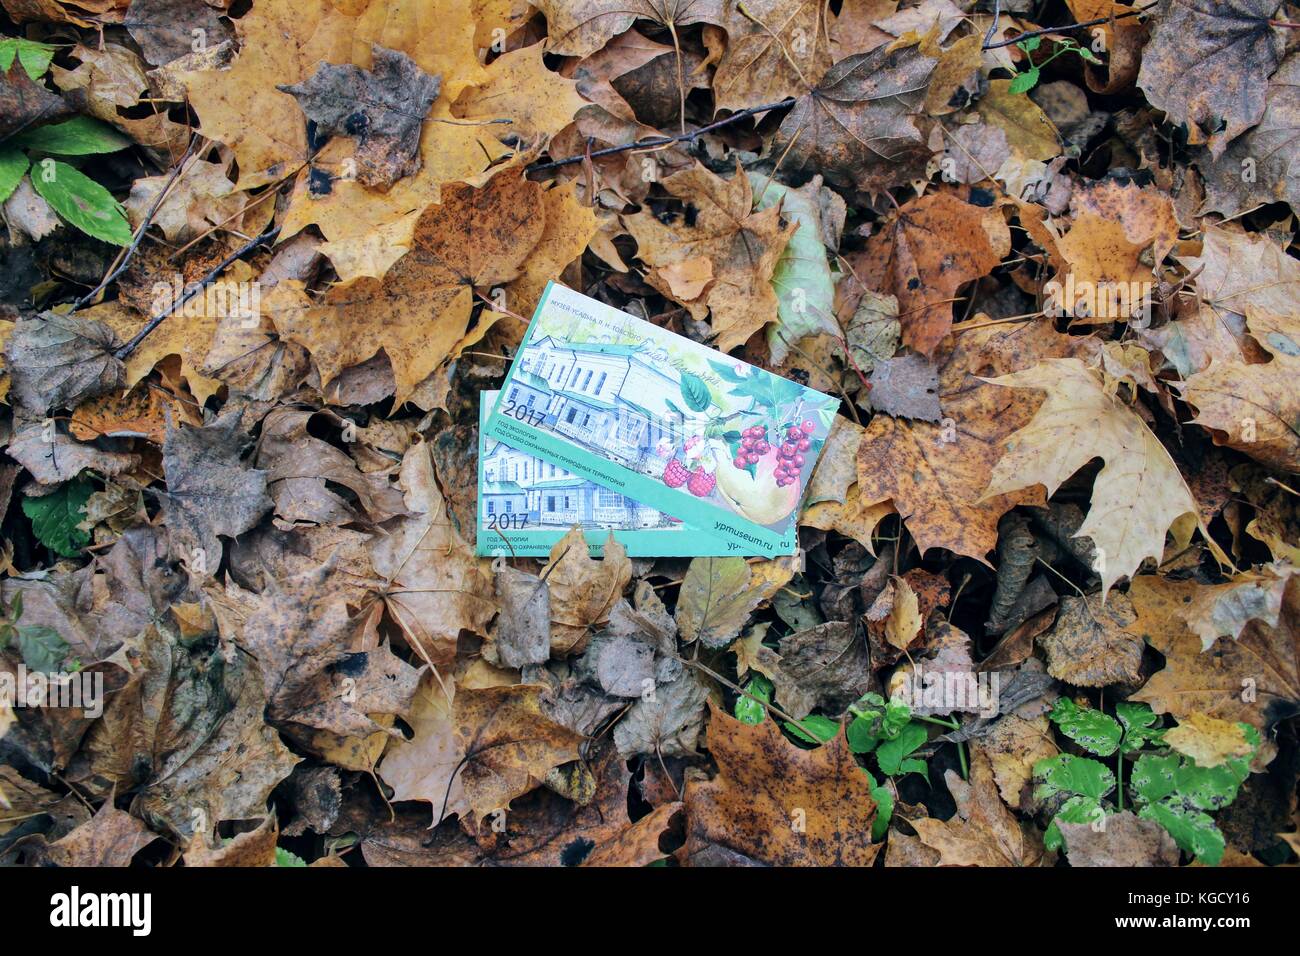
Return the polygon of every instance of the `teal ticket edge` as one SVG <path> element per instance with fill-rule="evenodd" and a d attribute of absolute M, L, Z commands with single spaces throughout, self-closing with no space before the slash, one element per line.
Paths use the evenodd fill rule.
<path fill-rule="evenodd" d="M 779 532 L 667 487 L 662 483 L 617 463 L 585 451 L 574 444 L 539 430 L 503 413 L 502 407 L 519 372 L 520 360 L 557 284 L 551 280 L 540 299 L 485 426 L 481 431 L 513 448 L 535 454 L 574 473 L 682 520 L 696 532 L 718 538 L 732 546 L 727 553 L 770 557 L 793 554 L 797 547 L 795 523 L 792 519 L 786 532 Z M 820 396 L 838 407 L 838 400 L 806 388 L 809 394 Z M 735 361 L 717 352 L 720 361 Z M 756 370 L 763 375 L 772 375 L 764 370 Z M 635 322 L 643 321 L 629 316 Z"/>

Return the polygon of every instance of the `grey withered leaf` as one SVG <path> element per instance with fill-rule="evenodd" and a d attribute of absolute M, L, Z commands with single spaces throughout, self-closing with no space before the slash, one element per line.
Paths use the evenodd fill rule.
<path fill-rule="evenodd" d="M 220 535 L 233 537 L 251 529 L 274 505 L 267 492 L 267 472 L 249 468 L 241 457 L 248 440 L 241 423 L 241 410 L 234 406 L 209 425 L 198 427 L 179 427 L 168 420 L 163 447 L 163 464 L 167 490 L 152 489 L 159 499 L 174 548 L 192 573 L 205 578 L 215 573 L 221 557 Z"/>
<path fill-rule="evenodd" d="M 11 376 L 11 394 L 19 409 L 31 416 L 43 416 L 56 407 L 73 408 L 84 400 L 124 387 L 125 366 L 112 352 L 119 344 L 113 330 L 102 322 L 45 312 L 34 318 L 20 319 L 13 328 L 5 347 L 6 364 Z"/>
<path fill-rule="evenodd" d="M 500 608 L 494 642 L 500 664 L 505 667 L 516 668 L 548 661 L 550 654 L 551 605 L 549 587 L 539 576 L 511 567 L 501 560 L 495 570 L 497 600 Z"/>
<path fill-rule="evenodd" d="M 780 661 L 772 674 L 777 698 L 792 716 L 801 720 L 817 706 L 829 714 L 838 714 L 870 688 L 872 678 L 867 643 L 856 634 L 852 622 L 833 621 L 783 637 L 780 642 Z"/>
<path fill-rule="evenodd" d="M 915 45 L 893 50 L 884 45 L 869 52 L 850 56 L 834 64 L 814 89 L 799 98 L 779 128 L 773 148 L 774 156 L 790 148 L 785 163 L 786 171 L 820 172 L 831 185 L 874 191 L 906 183 L 922 171 L 929 154 L 924 133 L 916 124 L 936 59 L 922 54 Z"/>
<path fill-rule="evenodd" d="M 234 30 L 220 17 L 220 13 L 203 0 L 131 0 L 124 23 L 131 36 L 139 45 L 145 59 L 150 65 L 161 65 L 194 52 L 201 42 L 199 49 L 211 49 L 226 41 L 234 38 Z"/>
<path fill-rule="evenodd" d="M 578 663 L 578 670 L 594 682 L 605 692 L 613 696 L 627 698 L 637 697 L 654 684 L 655 666 L 655 653 L 653 647 L 634 636 L 613 634 L 606 632 L 595 637 Z"/>
<path fill-rule="evenodd" d="M 423 72 L 407 55 L 375 44 L 373 49 L 373 66 L 369 72 L 354 65 L 319 64 L 314 74 L 303 83 L 276 87 L 294 96 L 307 117 L 324 133 L 348 135 L 357 139 L 359 145 L 356 154 L 357 178 L 362 184 L 386 189 L 398 179 L 420 170 L 419 143 L 422 124 L 440 91 L 441 79 Z"/>
<path fill-rule="evenodd" d="M 658 754 L 662 756 L 693 755 L 702 723 L 708 691 L 688 670 L 673 682 L 656 686 L 652 695 L 642 696 L 614 727 L 614 739 L 620 755 L 626 758 L 638 754 Z"/>
<path fill-rule="evenodd" d="M 938 370 L 934 362 L 919 354 L 909 353 L 877 362 L 871 374 L 870 404 L 875 409 L 893 417 L 938 423 L 941 419 Z"/>

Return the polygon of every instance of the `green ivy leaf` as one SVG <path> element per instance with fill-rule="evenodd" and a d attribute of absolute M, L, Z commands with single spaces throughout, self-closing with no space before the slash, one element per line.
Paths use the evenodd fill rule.
<path fill-rule="evenodd" d="M 39 79 L 49 68 L 56 48 L 52 45 L 22 38 L 2 37 L 0 41 L 0 72 L 8 72 L 16 55 L 24 70 L 33 81 Z"/>
<path fill-rule="evenodd" d="M 1048 850 L 1060 850 L 1064 845 L 1064 836 L 1057 825 L 1059 821 L 1074 824 L 1092 824 L 1107 813 L 1099 800 L 1090 796 L 1076 795 L 1066 801 L 1054 817 L 1045 834 L 1044 842 Z"/>
<path fill-rule="evenodd" d="M 765 717 L 766 709 L 757 701 L 764 703 L 770 703 L 773 686 L 770 680 L 760 674 L 755 674 L 744 689 L 757 700 L 742 695 L 738 697 L 734 705 L 733 711 L 736 718 L 747 724 L 754 725 L 761 723 Z"/>
<path fill-rule="evenodd" d="M 1046 799 L 1058 793 L 1087 796 L 1098 802 L 1115 788 L 1115 777 L 1109 768 L 1097 761 L 1068 754 L 1063 754 L 1039 761 L 1034 765 L 1034 775 L 1040 781 L 1034 792 L 1035 798 Z"/>
<path fill-rule="evenodd" d="M 28 130 L 13 138 L 15 144 L 29 149 L 51 154 L 71 156 L 110 153 L 120 150 L 130 145 L 130 140 L 107 124 L 87 116 L 78 116 L 66 121 Z"/>
<path fill-rule="evenodd" d="M 872 840 L 878 842 L 886 836 L 895 807 L 893 791 L 888 787 L 879 785 L 873 775 L 864 768 L 860 768 L 867 776 L 870 784 L 872 797 L 877 805 L 877 811 L 872 827 Z"/>
<path fill-rule="evenodd" d="M 27 667 L 33 671 L 48 672 L 57 671 L 69 652 L 69 646 L 53 628 L 42 625 L 37 626 L 19 626 L 16 630 L 16 645 Z"/>
<path fill-rule="evenodd" d="M 1139 812 L 1140 817 L 1158 822 L 1174 839 L 1180 848 L 1195 855 L 1198 861 L 1215 866 L 1221 862 L 1225 846 L 1224 838 L 1211 817 L 1201 811 L 1186 808 L 1174 799 L 1144 806 Z"/>
<path fill-rule="evenodd" d="M 784 722 L 785 729 L 797 738 L 805 742 L 819 745 L 833 739 L 839 731 L 840 724 L 833 719 L 820 715 L 810 715 L 803 718 L 801 723 L 817 737 L 811 737 L 798 726 L 788 721 Z"/>
<path fill-rule="evenodd" d="M 876 748 L 876 756 L 881 772 L 891 777 L 910 772 L 917 772 L 914 767 L 904 768 L 905 758 L 927 742 L 928 731 L 925 725 L 919 722 L 913 722 L 906 725 L 894 739 L 885 741 Z"/>
<path fill-rule="evenodd" d="M 93 490 L 92 484 L 83 477 L 64 484 L 50 494 L 40 497 L 27 497 L 22 500 L 22 510 L 32 523 L 33 533 L 44 546 L 63 557 L 76 557 L 81 548 L 90 543 L 90 534 L 76 526 L 85 518 L 84 508 Z"/>
<path fill-rule="evenodd" d="M 1040 71 L 1036 68 L 1031 68 L 1030 70 L 1017 74 L 1012 80 L 1007 90 L 1013 94 L 1019 94 L 1026 93 L 1037 85 L 1040 75 Z"/>
<path fill-rule="evenodd" d="M 44 160 L 33 170 L 31 179 L 35 189 L 61 217 L 86 234 L 111 244 L 126 246 L 132 242 L 132 231 L 123 208 L 104 187 L 68 164 L 53 160 Z"/>
<path fill-rule="evenodd" d="M 1064 734 L 1084 749 L 1100 756 L 1112 755 L 1119 746 L 1123 732 L 1118 722 L 1099 710 L 1079 708 L 1070 698 L 1061 697 L 1049 716 Z"/>
<path fill-rule="evenodd" d="M 1165 729 L 1157 726 L 1159 718 L 1146 703 L 1124 701 L 1116 704 L 1116 713 L 1120 723 L 1125 730 L 1120 750 L 1124 753 L 1133 753 L 1149 745 L 1154 746 L 1162 746 Z"/>
<path fill-rule="evenodd" d="M 873 732 L 877 721 L 865 716 L 858 716 L 847 726 L 846 735 L 851 751 L 857 754 L 866 754 L 874 750 L 879 741 L 879 737 Z"/>
<path fill-rule="evenodd" d="M 1033 36 L 1021 41 L 1016 44 L 1019 48 L 1027 53 L 1035 52 L 1040 47 L 1042 40 L 1042 36 Z"/>
<path fill-rule="evenodd" d="M 0 202 L 7 200 L 20 183 L 29 166 L 28 159 L 23 152 L 10 146 L 0 146 Z"/>
<path fill-rule="evenodd" d="M 1145 754 L 1138 759 L 1130 776 L 1130 783 L 1140 802 L 1155 803 L 1174 793 L 1176 788 L 1175 775 L 1181 762 L 1178 755 L 1161 756 L 1152 754 Z"/>

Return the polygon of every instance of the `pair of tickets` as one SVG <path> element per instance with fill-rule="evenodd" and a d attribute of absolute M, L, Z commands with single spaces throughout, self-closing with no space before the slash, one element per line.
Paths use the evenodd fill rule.
<path fill-rule="evenodd" d="M 583 527 L 591 553 L 598 556 L 611 531 L 631 556 L 788 555 L 797 551 L 797 519 L 803 492 L 831 428 L 839 400 L 743 362 L 552 282 L 547 287 L 500 390 L 481 392 L 477 548 L 479 555 L 542 556 L 575 525 Z"/>

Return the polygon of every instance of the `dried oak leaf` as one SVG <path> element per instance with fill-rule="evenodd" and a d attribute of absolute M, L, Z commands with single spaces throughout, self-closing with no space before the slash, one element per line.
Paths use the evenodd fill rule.
<path fill-rule="evenodd" d="M 870 377 L 871 388 L 869 399 L 872 407 L 895 418 L 906 418 L 919 421 L 940 422 L 942 415 L 939 398 L 939 380 L 938 369 L 932 361 L 914 352 L 876 362 Z"/>
<path fill-rule="evenodd" d="M 277 407 L 264 418 L 255 461 L 256 466 L 265 471 L 268 491 L 275 504 L 275 513 L 288 527 L 300 523 L 335 525 L 361 520 L 361 516 L 348 501 L 328 487 L 327 483 L 338 485 L 352 492 L 365 515 L 371 522 L 381 522 L 406 513 L 402 493 L 392 486 L 383 474 L 362 474 L 349 454 L 309 433 L 309 425 L 315 413 L 309 410 Z"/>
<path fill-rule="evenodd" d="M 419 680 L 419 672 L 392 654 L 387 645 L 355 652 L 350 648 L 355 626 L 333 582 L 336 573 L 332 559 L 321 567 L 283 581 L 271 580 L 262 595 L 244 598 L 246 615 L 241 632 L 233 637 L 257 662 L 267 697 L 266 719 L 281 726 L 303 726 L 345 737 L 364 737 L 385 732 L 395 735 L 399 732 L 376 722 L 373 715 L 400 715 L 408 712 Z"/>
<path fill-rule="evenodd" d="M 221 561 L 222 547 L 219 536 L 235 537 L 251 529 L 274 505 L 267 493 L 267 473 L 249 467 L 241 457 L 247 439 L 240 410 L 234 407 L 204 427 L 184 427 L 168 423 L 162 453 L 167 489 L 151 489 L 159 500 L 172 540 L 172 546 L 193 573 L 203 578 L 215 573 Z"/>
<path fill-rule="evenodd" d="M 1246 624 L 1235 641 L 1220 637 L 1205 651 L 1202 638 L 1187 626 L 1186 608 L 1207 605 L 1200 583 L 1143 575 L 1134 579 L 1129 591 L 1138 619 L 1129 629 L 1165 656 L 1165 667 L 1151 677 L 1133 699 L 1148 702 L 1158 713 L 1171 713 L 1181 721 L 1196 713 L 1225 720 L 1246 722 L 1263 731 L 1278 721 L 1300 712 L 1300 579 L 1289 577 L 1277 626 L 1256 619 Z"/>
<path fill-rule="evenodd" d="M 1178 866 L 1180 852 L 1172 836 L 1157 822 L 1140 818 L 1129 811 L 1107 815 L 1104 828 L 1095 827 L 1090 823 L 1078 823 L 1056 822 L 1065 842 L 1067 857 L 1072 867 L 1133 867 Z"/>
<path fill-rule="evenodd" d="M 1249 364 L 1233 359 L 1212 358 L 1210 365 L 1178 385 L 1181 397 L 1198 411 L 1194 423 L 1210 430 L 1216 443 L 1230 446 L 1273 468 L 1300 473 L 1300 390 L 1295 387 L 1300 371 L 1300 326 L 1292 314 L 1284 315 L 1259 314 L 1247 306 L 1247 326 L 1255 340 L 1273 356 L 1270 362 Z"/>
<path fill-rule="evenodd" d="M 719 768 L 713 780 L 688 779 L 684 797 L 687 819 L 687 842 L 681 853 L 688 864 L 705 865 L 717 858 L 716 851 L 738 854 L 760 864 L 778 866 L 871 866 L 881 846 L 870 841 L 877 808 L 868 778 L 858 766 L 842 732 L 820 747 L 806 751 L 787 740 L 773 720 L 748 725 L 711 706 L 707 746 Z"/>
<path fill-rule="evenodd" d="M 440 91 L 440 78 L 423 72 L 406 54 L 375 44 L 372 48 L 373 65 L 368 71 L 352 64 L 319 63 L 311 77 L 298 84 L 281 85 L 276 88 L 295 97 L 307 118 L 316 124 L 320 134 L 354 136 L 359 144 L 354 156 L 357 180 L 365 186 L 386 189 L 399 179 L 414 174 L 420 167 L 419 142 L 424 121 Z"/>
<path fill-rule="evenodd" d="M 70 113 L 71 109 L 61 96 L 50 91 L 29 77 L 18 56 L 14 56 L 7 71 L 0 71 L 0 138 L 5 139 L 35 124 L 62 117 Z"/>
<path fill-rule="evenodd" d="M 953 190 L 928 192 L 899 208 L 857 257 L 850 257 L 856 275 L 867 287 L 884 291 L 897 297 L 903 342 L 924 356 L 931 357 L 952 326 L 953 299 L 961 285 L 987 275 L 1010 250 L 1010 231 L 998 205 L 987 191 L 975 190 L 964 195 Z"/>
<path fill-rule="evenodd" d="M 552 547 L 548 561 L 541 573 L 549 586 L 551 605 L 551 655 L 559 658 L 583 650 L 592 628 L 604 624 L 631 579 L 632 567 L 624 547 L 610 534 L 600 560 L 592 559 L 581 528 L 575 527 Z"/>
<path fill-rule="evenodd" d="M 46 312 L 35 318 L 21 318 L 10 331 L 4 349 L 6 366 L 10 374 L 12 398 L 22 412 L 31 417 L 42 417 L 54 408 L 74 408 L 85 400 L 122 388 L 125 380 L 124 365 L 113 353 L 119 342 L 113 330 L 102 322 Z"/>
<path fill-rule="evenodd" d="M 425 209 L 414 228 L 411 251 L 398 260 L 381 279 L 365 277 L 333 286 L 315 303 L 303 295 L 301 283 L 285 282 L 277 285 L 264 304 L 282 335 L 310 350 L 325 387 L 345 369 L 362 363 L 382 349 L 390 359 L 396 384 L 395 406 L 404 403 L 418 384 L 455 350 L 467 332 L 474 300 L 473 287 L 493 287 L 515 278 L 544 233 L 545 213 L 539 185 L 505 170 L 479 188 L 461 183 L 443 190 L 442 201 Z"/>
<path fill-rule="evenodd" d="M 1263 204 L 1282 201 L 1288 203 L 1294 212 L 1300 205 L 1300 121 L 1300 55 L 1290 54 L 1270 80 L 1266 96 L 1266 106 L 1258 124 L 1233 142 L 1218 159 L 1207 156 L 1200 164 L 1205 182 L 1206 198 L 1198 213 L 1219 212 L 1226 218 L 1234 218 Z M 1254 175 L 1243 175 L 1248 168 Z"/>
<path fill-rule="evenodd" d="M 461 630 L 482 635 L 496 610 L 490 575 L 450 522 L 437 481 L 427 442 L 412 445 L 405 454 L 398 477 L 410 516 L 393 519 L 386 527 L 386 534 L 371 541 L 369 552 L 376 574 L 387 581 L 379 595 L 388 613 L 420 656 L 437 667 L 452 662 Z"/>
<path fill-rule="evenodd" d="M 131 0 L 124 24 L 149 64 L 162 65 L 195 52 L 196 39 L 202 37 L 203 48 L 213 48 L 234 38 L 234 32 L 222 17 L 219 11 L 203 0 Z"/>
<path fill-rule="evenodd" d="M 637 19 L 647 19 L 674 29 L 695 23 L 710 23 L 721 26 L 722 0 L 698 0 L 685 4 L 670 0 L 538 0 L 537 6 L 546 17 L 548 33 L 547 52 L 568 56 L 588 57 L 606 45 L 610 40 L 628 30 Z"/>
<path fill-rule="evenodd" d="M 872 677 L 869 656 L 865 642 L 851 623 L 836 621 L 799 631 L 782 638 L 779 644 L 780 659 L 772 669 L 770 676 L 783 709 L 796 719 L 802 719 L 816 707 L 828 714 L 840 714 L 870 688 Z"/>
<path fill-rule="evenodd" d="M 422 800 L 432 804 L 435 824 L 453 813 L 472 829 L 477 829 L 480 820 L 492 811 L 509 808 L 511 801 L 537 786 L 555 766 L 578 759 L 582 737 L 545 717 L 542 708 L 543 687 L 527 685 L 500 686 L 480 689 L 450 688 L 451 699 L 438 680 L 425 678 L 408 721 L 414 733 L 410 741 L 393 740 L 379 768 L 380 776 L 394 789 L 392 800 Z"/>
<path fill-rule="evenodd" d="M 715 108 L 735 111 L 809 92 L 832 64 L 824 5 L 820 0 L 755 0 L 745 4 L 725 3 L 722 26 L 727 31 L 727 43 L 713 78 Z"/>
<path fill-rule="evenodd" d="M 1139 416 L 1105 389 L 1101 380 L 1078 358 L 1048 359 L 1031 369 L 988 380 L 995 385 L 1045 390 L 1047 397 L 1031 421 L 1005 441 L 1006 451 L 993 471 L 986 494 L 999 495 L 1042 484 L 1050 497 L 1062 483 L 1095 457 L 1106 462 L 1094 481 L 1091 509 L 1076 535 L 1089 537 L 1106 558 L 1099 570 L 1104 594 L 1120 577 L 1133 575 L 1145 558 L 1162 558 L 1167 532 L 1172 529 L 1175 541 L 1185 547 L 1198 524 L 1198 506 L 1171 456 Z"/>
<path fill-rule="evenodd" d="M 136 853 L 157 838 L 142 822 L 129 814 L 114 808 L 112 799 L 107 799 L 89 822 L 82 824 L 44 849 L 44 854 L 52 865 L 63 867 L 127 867 Z"/>
<path fill-rule="evenodd" d="M 925 134 L 918 121 L 936 59 L 922 54 L 914 44 L 895 49 L 883 45 L 870 52 L 847 57 L 830 67 L 815 88 L 801 95 L 777 131 L 772 154 L 785 156 L 783 167 L 789 172 L 820 173 L 832 185 L 872 192 L 903 184 L 921 174 L 929 157 Z"/>
<path fill-rule="evenodd" d="M 1127 629 L 1137 619 L 1127 595 L 1115 593 L 1104 604 L 1096 594 L 1085 597 L 1065 596 L 1060 599 L 1060 608 L 1054 628 L 1036 638 L 1047 654 L 1049 674 L 1058 679 L 1079 687 L 1102 687 L 1117 683 L 1132 684 L 1140 680 L 1143 643 Z"/>
<path fill-rule="evenodd" d="M 752 188 L 738 161 L 735 175 L 725 180 L 699 165 L 667 177 L 661 184 L 667 192 L 695 208 L 694 217 L 665 224 L 648 209 L 622 220 L 638 245 L 638 257 L 650 267 L 645 280 L 666 296 L 688 308 L 695 319 L 702 321 L 711 310 L 715 347 L 724 352 L 741 345 L 767 324 L 778 320 L 778 299 L 770 281 L 777 263 L 796 227 L 782 225 L 779 206 L 754 212 Z M 712 263 L 712 282 L 693 299 L 680 298 L 661 270 L 703 257 Z"/>
<path fill-rule="evenodd" d="M 1017 493 L 988 498 L 981 497 L 1001 453 L 1001 441 L 1030 420 L 1039 402 L 1027 393 L 997 389 L 977 377 L 991 370 L 1001 373 L 1027 368 L 1044 356 L 1070 354 L 1079 347 L 1078 341 L 1055 333 L 1047 323 L 1035 322 L 1019 326 L 986 326 L 957 333 L 938 355 L 941 406 L 954 425 L 912 422 L 879 415 L 872 418 L 861 441 L 858 456 L 858 489 L 862 501 L 871 506 L 892 500 L 922 552 L 937 546 L 987 563 L 987 553 L 996 546 L 998 519 L 1017 504 L 1043 500 L 1040 493 Z"/>
<path fill-rule="evenodd" d="M 1144 50 L 1137 83 L 1153 106 L 1164 111 L 1175 122 L 1187 124 L 1192 144 L 1208 142 L 1216 158 L 1232 139 L 1259 122 L 1264 110 L 1268 80 L 1280 63 L 1286 40 L 1269 23 L 1281 5 L 1279 0 L 1163 0 L 1151 40 Z"/>
<path fill-rule="evenodd" d="M 1017 867 L 1052 865 L 1054 854 L 1045 853 L 1039 833 L 1031 824 L 1019 822 L 1003 803 L 998 791 L 989 757 L 980 746 L 971 744 L 969 781 L 963 781 L 952 769 L 946 772 L 945 779 L 957 807 L 955 816 L 947 821 L 922 818 L 908 820 L 923 844 L 940 853 L 938 866 Z"/>

